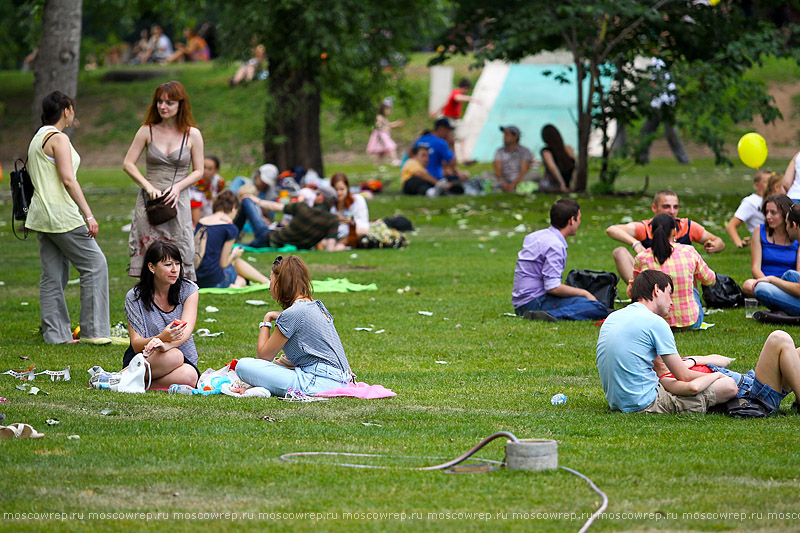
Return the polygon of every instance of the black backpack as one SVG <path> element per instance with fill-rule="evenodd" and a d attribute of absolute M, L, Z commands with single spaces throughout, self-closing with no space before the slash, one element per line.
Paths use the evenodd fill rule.
<path fill-rule="evenodd" d="M 721 274 L 716 274 L 716 283 L 712 286 L 703 286 L 703 299 L 707 307 L 720 308 L 729 308 L 742 306 L 744 303 L 744 295 L 741 288 L 731 277 Z"/>
<path fill-rule="evenodd" d="M 610 310 L 614 311 L 614 303 L 617 296 L 617 285 L 619 278 L 615 273 L 591 270 L 571 270 L 567 276 L 565 284 L 586 290 L 596 297 L 598 301 L 602 303 Z"/>
<path fill-rule="evenodd" d="M 774 411 L 759 399 L 754 397 L 745 396 L 731 399 L 725 405 L 725 413 L 729 416 L 737 418 L 762 418 L 774 415 L 786 415 L 782 410 Z"/>
<path fill-rule="evenodd" d="M 25 237 L 21 239 L 16 233 L 14 222 L 26 220 L 34 189 L 29 173 L 26 166 L 26 162 L 18 158 L 15 162 L 15 170 L 10 173 L 10 177 L 12 196 L 12 230 L 17 238 L 21 240 L 27 239 L 28 231 L 23 225 Z"/>
<path fill-rule="evenodd" d="M 34 187 L 27 168 L 27 158 L 24 162 L 20 157 L 15 162 L 15 170 L 10 173 L 10 178 L 12 197 L 12 230 L 15 236 L 21 240 L 26 240 L 28 235 L 28 229 L 23 226 L 24 232 L 24 238 L 20 238 L 16 233 L 14 221 L 26 221 L 29 208 L 34 191 Z M 57 132 L 53 132 L 46 137 L 42 144 L 42 150 L 47 143 Z"/>

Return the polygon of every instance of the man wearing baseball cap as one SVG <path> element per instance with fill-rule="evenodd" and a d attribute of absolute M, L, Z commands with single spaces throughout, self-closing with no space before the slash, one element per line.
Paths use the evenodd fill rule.
<path fill-rule="evenodd" d="M 534 160 L 532 154 L 529 149 L 519 144 L 521 133 L 515 125 L 500 126 L 500 130 L 503 134 L 503 146 L 496 151 L 494 161 L 494 172 L 499 181 L 504 192 L 514 192 L 517 186 L 529 171 Z"/>
<path fill-rule="evenodd" d="M 429 174 L 439 181 L 444 180 L 449 183 L 449 187 L 441 187 L 451 194 L 463 194 L 464 190 L 459 181 L 465 181 L 469 176 L 465 173 L 460 173 L 457 168 L 457 162 L 454 154 L 447 143 L 455 129 L 448 118 L 444 117 L 435 120 L 433 131 L 423 134 L 413 145 L 429 149 L 429 160 L 426 168 Z"/>

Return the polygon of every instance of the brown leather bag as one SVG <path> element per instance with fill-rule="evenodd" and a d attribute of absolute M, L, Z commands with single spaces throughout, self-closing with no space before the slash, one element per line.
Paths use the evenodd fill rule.
<path fill-rule="evenodd" d="M 170 206 L 165 203 L 168 196 L 173 188 L 182 155 L 182 151 L 186 140 L 186 133 L 184 133 L 182 140 L 178 158 L 175 169 L 171 186 L 164 194 L 159 197 L 151 200 L 147 195 L 144 190 L 141 191 L 144 199 L 145 207 L 145 211 L 150 225 L 155 226 L 168 222 L 177 216 L 177 208 L 174 206 Z"/>

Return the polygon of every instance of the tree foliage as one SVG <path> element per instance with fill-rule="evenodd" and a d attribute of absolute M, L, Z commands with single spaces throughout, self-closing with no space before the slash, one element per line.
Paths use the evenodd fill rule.
<path fill-rule="evenodd" d="M 784 55 L 790 52 L 789 39 L 776 38 L 774 26 L 747 19 L 739 8 L 724 1 L 717 6 L 681 0 L 565 0 L 556 3 L 540 0 L 465 0 L 460 3 L 455 19 L 457 28 L 449 35 L 451 46 L 437 60 L 445 60 L 452 51 L 464 51 L 473 44 L 466 36 L 477 37 L 479 60 L 498 59 L 515 61 L 542 51 L 565 49 L 571 53 L 578 80 L 588 80 L 587 90 L 582 82 L 576 85 L 579 146 L 578 170 L 575 189 L 586 189 L 588 169 L 587 146 L 592 125 L 606 125 L 612 117 L 628 122 L 647 115 L 653 90 L 649 85 L 649 74 L 632 66 L 634 57 L 659 55 L 673 74 L 678 90 L 679 117 L 690 115 L 694 119 L 687 124 L 691 134 L 714 148 L 719 162 L 724 159 L 720 121 L 749 119 L 758 112 L 767 123 L 779 116 L 763 86 L 743 78 L 742 73 L 766 54 Z M 605 71 L 617 81 L 609 91 L 603 91 L 599 77 Z M 604 169 L 610 156 L 607 149 L 604 154 Z"/>
<path fill-rule="evenodd" d="M 304 1 L 298 0 L 233 0 L 221 4 L 218 30 L 228 56 L 237 57 L 253 43 L 264 44 L 269 61 L 268 97 L 265 121 L 264 158 L 285 169 L 298 165 L 322 171 L 322 155 L 319 137 L 319 111 L 322 94 L 338 102 L 342 115 L 352 117 L 373 117 L 379 98 L 396 89 L 399 73 L 395 68 L 405 62 L 405 56 L 426 28 L 437 23 L 440 10 L 437 2 L 423 2 L 419 0 L 392 0 L 376 3 L 353 0 Z"/>

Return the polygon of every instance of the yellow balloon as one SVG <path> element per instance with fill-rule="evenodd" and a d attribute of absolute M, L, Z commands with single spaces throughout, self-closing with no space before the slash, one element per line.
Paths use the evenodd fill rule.
<path fill-rule="evenodd" d="M 767 144 L 764 138 L 760 135 L 754 132 L 750 132 L 742 136 L 739 141 L 737 146 L 739 157 L 744 164 L 752 168 L 756 169 L 762 166 L 767 159 L 768 151 Z"/>
<path fill-rule="evenodd" d="M 709 2 L 711 6 L 715 6 L 720 3 L 721 0 L 709 0 Z"/>

